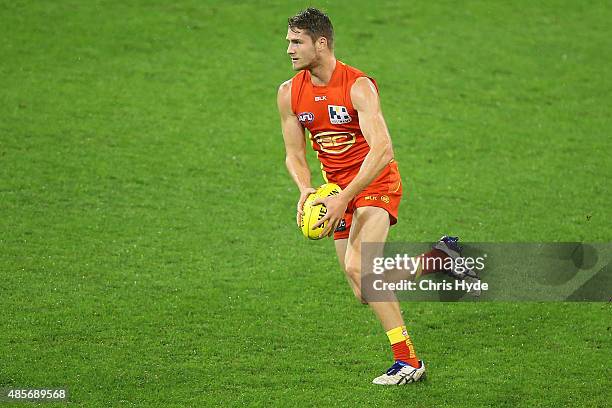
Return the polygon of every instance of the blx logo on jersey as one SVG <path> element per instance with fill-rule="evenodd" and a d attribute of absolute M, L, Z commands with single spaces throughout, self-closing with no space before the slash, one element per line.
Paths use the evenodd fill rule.
<path fill-rule="evenodd" d="M 314 114 L 311 112 L 302 112 L 298 114 L 298 118 L 299 122 L 303 124 L 303 125 L 311 123 L 314 121 Z"/>
<path fill-rule="evenodd" d="M 329 116 L 331 124 L 343 124 L 351 122 L 352 120 L 351 116 L 349 115 L 346 107 L 344 106 L 328 105 Z"/>

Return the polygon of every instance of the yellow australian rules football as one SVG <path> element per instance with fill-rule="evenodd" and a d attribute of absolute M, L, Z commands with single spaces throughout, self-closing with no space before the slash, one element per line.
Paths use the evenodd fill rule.
<path fill-rule="evenodd" d="M 327 225 L 328 221 L 326 221 L 321 225 L 315 229 L 311 229 L 318 221 L 326 215 L 328 209 L 322 204 L 312 205 L 313 201 L 318 198 L 323 198 L 337 195 L 341 192 L 341 188 L 337 184 L 331 183 L 326 183 L 318 188 L 315 193 L 310 194 L 303 204 L 303 215 L 301 221 L 301 229 L 304 236 L 309 239 L 314 240 L 321 239 L 320 235 Z"/>

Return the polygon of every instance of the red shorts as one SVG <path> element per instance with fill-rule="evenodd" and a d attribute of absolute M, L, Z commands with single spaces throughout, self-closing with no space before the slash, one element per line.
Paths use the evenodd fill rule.
<path fill-rule="evenodd" d="M 400 202 L 402 195 L 402 185 L 397 163 L 393 161 L 384 168 L 379 176 L 369 185 L 352 199 L 349 203 L 343 218 L 334 233 L 334 240 L 348 238 L 353 214 L 356 208 L 370 206 L 384 208 L 389 214 L 391 226 L 397 223 L 398 211 Z M 338 180 L 328 180 L 345 188 L 356 175 L 359 169 L 350 177 Z"/>

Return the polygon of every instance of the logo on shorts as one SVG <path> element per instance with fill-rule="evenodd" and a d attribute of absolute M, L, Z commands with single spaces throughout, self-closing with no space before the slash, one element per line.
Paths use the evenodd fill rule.
<path fill-rule="evenodd" d="M 344 106 L 328 105 L 328 111 L 331 124 L 343 124 L 348 123 L 352 121 L 352 119 L 348 112 L 347 108 Z"/>
<path fill-rule="evenodd" d="M 313 123 L 314 119 L 314 114 L 311 112 L 303 112 L 298 114 L 298 119 L 301 124 L 309 124 Z"/>
<path fill-rule="evenodd" d="M 347 230 L 346 229 L 346 223 L 345 219 L 342 219 L 338 225 L 335 230 L 335 232 L 339 232 Z"/>
<path fill-rule="evenodd" d="M 380 195 L 382 196 L 374 195 L 369 195 L 364 197 L 364 200 L 369 201 L 378 201 L 380 197 L 380 200 L 389 205 L 390 199 L 387 195 Z"/>

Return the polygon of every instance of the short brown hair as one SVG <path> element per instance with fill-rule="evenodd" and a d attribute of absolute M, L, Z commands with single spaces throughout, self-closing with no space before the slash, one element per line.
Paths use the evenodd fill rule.
<path fill-rule="evenodd" d="M 288 19 L 288 24 L 290 29 L 301 29 L 306 30 L 308 34 L 314 42 L 321 37 L 326 37 L 329 49 L 333 49 L 333 26 L 328 16 L 321 11 L 315 8 L 307 8 Z"/>

